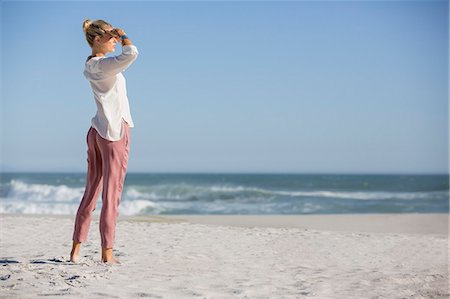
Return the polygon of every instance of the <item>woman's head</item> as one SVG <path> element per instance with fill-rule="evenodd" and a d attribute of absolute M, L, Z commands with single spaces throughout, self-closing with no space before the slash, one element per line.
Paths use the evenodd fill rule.
<path fill-rule="evenodd" d="M 90 21 L 90 19 L 86 19 L 83 23 L 83 30 L 85 34 L 86 39 L 90 47 L 97 52 L 107 53 L 110 52 L 114 52 L 115 48 L 115 44 L 118 42 L 118 37 L 112 25 L 103 20 Z"/>

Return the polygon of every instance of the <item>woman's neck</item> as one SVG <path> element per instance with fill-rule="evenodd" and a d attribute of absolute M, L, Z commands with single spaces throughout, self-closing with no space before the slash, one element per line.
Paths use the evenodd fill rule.
<path fill-rule="evenodd" d="M 101 57 L 105 56 L 104 53 L 103 53 L 97 52 L 99 53 L 94 53 L 90 55 L 87 59 L 87 61 L 94 57 Z"/>
<path fill-rule="evenodd" d="M 101 52 L 94 53 L 94 52 L 90 55 L 93 57 L 101 57 L 105 56 L 105 54 Z"/>

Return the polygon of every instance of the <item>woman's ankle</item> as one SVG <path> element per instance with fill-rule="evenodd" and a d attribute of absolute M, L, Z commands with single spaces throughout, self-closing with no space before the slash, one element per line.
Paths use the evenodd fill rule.
<path fill-rule="evenodd" d="M 76 241 L 73 242 L 72 251 L 77 251 L 79 250 L 81 246 L 81 242 L 74 242 Z"/>
<path fill-rule="evenodd" d="M 105 259 L 112 258 L 113 254 L 113 248 L 102 247 L 102 259 Z"/>

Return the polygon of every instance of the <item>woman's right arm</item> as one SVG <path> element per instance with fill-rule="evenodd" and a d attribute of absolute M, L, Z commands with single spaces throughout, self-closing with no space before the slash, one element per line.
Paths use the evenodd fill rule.
<path fill-rule="evenodd" d="M 122 40 L 122 53 L 116 56 L 109 57 L 99 60 L 99 70 L 107 76 L 114 76 L 119 73 L 125 70 L 136 60 L 139 53 L 136 47 L 129 38 Z M 116 29 L 119 36 L 126 35 L 124 31 L 120 29 Z"/>

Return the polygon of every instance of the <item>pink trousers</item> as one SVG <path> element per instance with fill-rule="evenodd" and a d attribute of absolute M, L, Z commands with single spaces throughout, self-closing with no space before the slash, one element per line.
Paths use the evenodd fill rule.
<path fill-rule="evenodd" d="M 87 156 L 88 167 L 85 192 L 81 201 L 76 215 L 74 228 L 73 239 L 74 242 L 85 242 L 87 239 L 93 211 L 96 209 L 96 203 L 100 190 L 102 190 L 102 207 L 100 215 L 100 227 L 101 244 L 103 248 L 113 248 L 115 237 L 115 233 L 116 223 L 119 212 L 118 210 L 128 163 L 128 156 L 130 147 L 129 138 L 130 129 L 127 123 L 123 121 L 123 128 L 125 131 L 123 138 L 117 141 L 110 141 L 101 137 L 92 126 L 87 133 L 87 143 L 88 147 Z"/>

